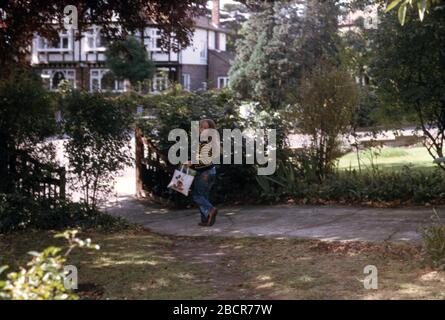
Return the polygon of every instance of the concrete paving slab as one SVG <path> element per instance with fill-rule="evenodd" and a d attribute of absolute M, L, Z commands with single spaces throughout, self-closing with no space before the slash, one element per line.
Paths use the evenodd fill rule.
<path fill-rule="evenodd" d="M 180 210 L 174 210 L 151 204 L 141 200 L 137 200 L 131 196 L 117 198 L 103 209 L 113 215 L 124 217 L 130 221 L 141 224 L 146 228 L 154 232 L 169 235 L 192 236 L 213 236 L 236 237 L 252 236 L 265 237 L 315 239 L 330 241 L 389 241 L 393 242 L 406 241 L 418 242 L 421 236 L 417 231 L 423 226 L 430 224 L 433 212 L 431 208 L 420 207 L 408 208 L 373 208 L 342 206 L 329 206 L 287 205 L 226 207 L 220 208 L 216 224 L 212 227 L 201 227 L 197 225 L 199 221 L 199 214 L 196 209 Z M 438 208 L 439 215 L 445 222 L 445 208 Z"/>

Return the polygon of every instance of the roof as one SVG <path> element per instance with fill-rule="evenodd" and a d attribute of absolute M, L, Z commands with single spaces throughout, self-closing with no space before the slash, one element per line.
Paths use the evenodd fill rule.
<path fill-rule="evenodd" d="M 223 28 L 212 23 L 211 18 L 204 16 L 201 16 L 194 18 L 195 24 L 197 28 L 201 28 L 210 30 L 222 32 L 226 33 L 229 32 L 227 29 Z"/>
<path fill-rule="evenodd" d="M 213 50 L 209 49 L 209 53 L 210 53 L 229 64 L 231 63 L 231 62 L 234 58 L 234 54 L 230 52 L 226 51 Z"/>

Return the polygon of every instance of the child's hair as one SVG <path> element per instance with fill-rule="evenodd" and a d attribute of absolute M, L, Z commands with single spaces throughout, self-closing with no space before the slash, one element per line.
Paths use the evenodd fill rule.
<path fill-rule="evenodd" d="M 200 121 L 200 125 L 204 122 L 206 122 L 208 124 L 209 128 L 216 129 L 216 125 L 214 121 L 211 119 L 207 118 L 205 119 L 201 119 Z"/>

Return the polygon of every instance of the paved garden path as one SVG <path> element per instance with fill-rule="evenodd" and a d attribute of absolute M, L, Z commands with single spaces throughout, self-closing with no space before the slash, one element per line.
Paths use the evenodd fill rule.
<path fill-rule="evenodd" d="M 201 227 L 197 225 L 199 221 L 199 214 L 196 209 L 178 210 L 172 210 L 143 201 L 139 201 L 128 195 L 118 197 L 111 201 L 105 209 L 108 213 L 126 218 L 130 221 L 141 224 L 146 228 L 154 232 L 169 235 L 194 236 L 219 236 L 230 237 L 253 236 L 266 236 L 279 238 L 288 237 L 311 239 L 351 241 L 353 240 L 370 241 L 418 241 L 420 237 L 417 230 L 421 227 L 430 223 L 433 212 L 431 208 L 373 208 L 342 206 L 325 206 L 291 205 L 221 207 L 219 212 L 216 223 L 213 227 Z M 437 209 L 441 218 L 445 220 L 445 207 Z"/>
<path fill-rule="evenodd" d="M 351 241 L 352 240 L 375 241 L 417 241 L 421 238 L 417 231 L 420 227 L 430 224 L 433 213 L 432 208 L 421 207 L 417 208 L 374 208 L 343 206 L 278 205 L 268 206 L 252 206 L 222 207 L 219 212 L 216 223 L 213 227 L 200 227 L 196 224 L 200 221 L 199 213 L 196 209 L 182 210 L 172 210 L 144 201 L 137 200 L 133 197 L 135 193 L 134 168 L 127 168 L 118 179 L 114 188 L 115 196 L 111 197 L 104 209 L 110 214 L 123 217 L 132 222 L 141 224 L 146 228 L 154 232 L 170 235 L 197 236 L 207 236 L 211 235 L 230 237 L 253 236 L 288 237 L 311 239 Z M 445 221 L 445 207 L 436 209 L 442 221 Z"/>

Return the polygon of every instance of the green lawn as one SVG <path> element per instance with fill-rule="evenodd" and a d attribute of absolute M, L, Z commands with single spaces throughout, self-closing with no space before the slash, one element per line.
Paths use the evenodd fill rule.
<path fill-rule="evenodd" d="M 418 169 L 429 170 L 436 167 L 431 156 L 427 152 L 426 148 L 422 146 L 423 147 L 411 147 L 397 148 L 387 147 L 380 149 L 375 148 L 362 151 L 359 154 L 361 169 L 367 170 L 371 169 L 373 165 L 382 170 L 399 170 L 406 166 L 413 169 Z M 342 170 L 353 169 L 358 169 L 358 164 L 357 155 L 354 151 L 341 157 L 338 164 L 338 168 Z"/>

